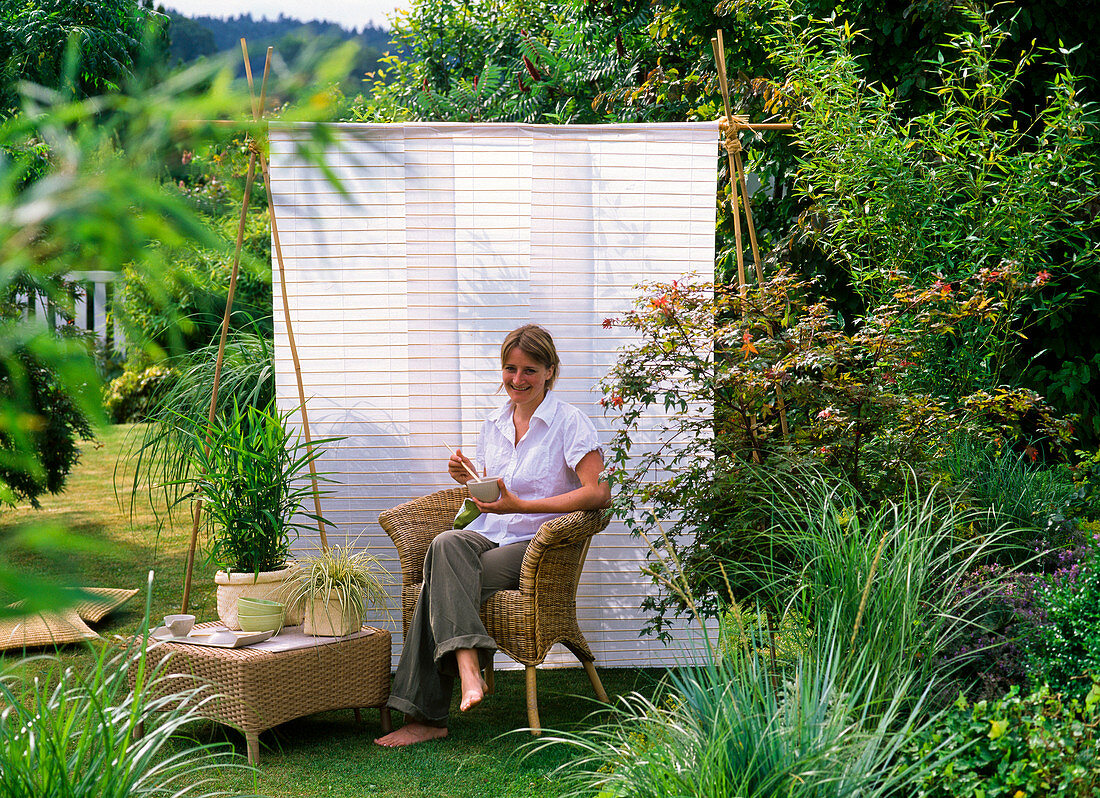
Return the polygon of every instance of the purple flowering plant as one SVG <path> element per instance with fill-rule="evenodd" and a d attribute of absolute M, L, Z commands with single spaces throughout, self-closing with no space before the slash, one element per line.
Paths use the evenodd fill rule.
<path fill-rule="evenodd" d="M 1092 531 L 1096 524 L 1083 524 L 1067 542 L 1064 538 L 1056 545 L 1043 538 L 1036 539 L 1031 546 L 1033 556 L 1025 567 L 1014 569 L 999 563 L 984 564 L 972 572 L 957 586 L 961 596 L 973 599 L 976 615 L 971 632 L 960 637 L 956 645 L 944 655 L 944 664 L 956 671 L 957 687 L 977 700 L 992 700 L 1004 695 L 1014 686 L 1035 687 L 1048 679 L 1050 669 L 1042 664 L 1053 624 L 1057 625 L 1051 614 L 1060 597 L 1074 597 L 1081 593 L 1086 579 L 1100 568 L 1100 531 Z"/>

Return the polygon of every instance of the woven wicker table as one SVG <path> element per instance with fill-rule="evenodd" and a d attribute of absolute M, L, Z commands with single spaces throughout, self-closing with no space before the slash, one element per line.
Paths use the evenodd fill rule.
<path fill-rule="evenodd" d="M 366 626 L 358 633 L 344 638 L 306 637 L 298 627 L 287 627 L 276 638 L 236 650 L 164 641 L 149 650 L 152 663 L 171 657 L 165 665 L 165 673 L 194 676 L 200 683 L 209 683 L 219 696 L 199 709 L 202 716 L 241 729 L 246 736 L 248 760 L 255 765 L 259 759 L 259 734 L 289 720 L 324 711 L 353 708 L 358 721 L 360 707 L 379 707 L 383 732 L 392 731 L 390 712 L 385 705 L 389 695 L 391 636 L 387 630 Z M 197 624 L 196 629 L 219 627 L 219 623 Z"/>

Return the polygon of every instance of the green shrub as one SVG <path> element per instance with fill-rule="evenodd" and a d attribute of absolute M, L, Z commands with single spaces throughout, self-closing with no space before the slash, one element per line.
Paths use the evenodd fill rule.
<path fill-rule="evenodd" d="M 1076 503 L 1075 507 L 1079 517 L 1090 520 L 1100 520 L 1100 450 L 1092 452 L 1077 451 L 1078 464 L 1074 469 L 1074 481 L 1077 488 Z"/>
<path fill-rule="evenodd" d="M 970 704 L 962 697 L 936 723 L 914 734 L 903 752 L 902 763 L 923 763 L 927 771 L 910 794 L 916 798 L 1019 798 L 1037 796 L 1091 796 L 1100 791 L 1100 740 L 1097 736 L 1099 686 L 1094 686 L 1083 705 L 1076 700 L 1065 698 L 1045 687 L 1022 697 L 1014 686 L 1003 699 Z"/>
<path fill-rule="evenodd" d="M 115 309 L 129 339 L 140 342 L 145 349 L 175 356 L 198 349 L 217 339 L 226 307 L 234 257 L 233 243 L 238 221 L 239 207 L 218 216 L 204 217 L 213 233 L 221 238 L 219 249 L 190 245 L 167 248 L 164 254 L 174 265 L 170 275 L 150 275 L 134 269 L 126 269 L 118 292 Z M 253 208 L 247 220 L 230 323 L 234 329 L 257 330 L 271 337 L 270 221 L 265 208 Z M 222 176 L 227 182 L 236 179 L 231 174 Z"/>
<path fill-rule="evenodd" d="M 808 204 L 799 235 L 844 268 L 862 299 L 870 307 L 893 295 L 892 274 L 902 274 L 917 285 L 935 284 L 947 295 L 975 276 L 992 284 L 1011 271 L 1017 278 L 996 289 L 1004 304 L 996 314 L 959 320 L 957 325 L 926 337 L 918 365 L 905 376 L 913 385 L 938 397 L 959 398 L 1012 381 L 1036 352 L 1023 350 L 1024 335 L 1044 320 L 1090 306 L 1095 288 L 1087 278 L 1097 269 L 1096 215 L 1085 210 L 1095 195 L 1098 166 L 1089 108 L 1080 98 L 1080 80 L 1066 70 L 1052 76 L 1037 107 L 1022 114 L 1010 102 L 1040 66 L 1038 52 L 1021 50 L 1011 39 L 1011 26 L 970 7 L 931 67 L 926 86 L 937 102 L 916 117 L 892 89 L 868 81 L 866 67 L 853 48 L 862 35 L 837 18 L 808 24 L 797 1 L 779 0 L 771 49 L 786 81 L 779 90 L 797 123 L 791 133 L 801 153 L 795 190 Z M 1096 369 L 1089 353 L 1073 359 L 1072 371 L 1083 371 L 1084 385 L 1091 384 Z M 1096 407 L 1079 382 L 1072 395 L 1087 413 Z M 1062 398 L 1052 389 L 1065 380 L 1048 374 L 1041 382 L 1051 400 Z M 1084 335 L 1073 327 L 1057 330 L 1044 329 L 1053 340 Z M 1040 337 L 1039 347 L 1047 348 L 1053 342 Z"/>
<path fill-rule="evenodd" d="M 0 400 L 9 416 L 0 423 L 0 482 L 6 483 L 16 495 L 38 506 L 38 497 L 46 492 L 57 493 L 63 489 L 66 478 L 79 459 L 79 440 L 92 440 L 93 432 L 90 421 L 62 377 L 34 352 L 46 341 L 40 338 L 18 346 L 0 362 Z M 53 340 L 51 335 L 50 348 L 68 349 L 68 357 L 80 357 L 83 353 L 83 344 Z"/>
<path fill-rule="evenodd" d="M 1033 683 L 1048 683 L 1055 689 L 1078 697 L 1084 694 L 1091 678 L 1100 678 L 1100 548 L 1096 536 L 1089 543 L 1084 559 L 1059 569 L 1045 580 L 1036 590 L 1036 605 L 1045 615 L 1045 621 L 1037 627 L 1034 634 L 1023 641 L 1029 675 Z"/>
<path fill-rule="evenodd" d="M 104 410 L 112 423 L 133 423 L 145 421 L 161 395 L 177 381 L 179 376 L 175 369 L 158 365 L 149 367 L 139 372 L 127 371 L 107 384 L 104 389 Z"/>

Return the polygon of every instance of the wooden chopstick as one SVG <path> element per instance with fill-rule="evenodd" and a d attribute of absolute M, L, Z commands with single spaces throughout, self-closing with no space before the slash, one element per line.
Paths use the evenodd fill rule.
<path fill-rule="evenodd" d="M 476 481 L 481 479 L 476 472 L 471 469 L 465 462 L 461 462 L 464 468 Z M 458 457 L 457 451 L 453 449 L 450 445 L 445 442 L 443 444 L 454 456 Z"/>

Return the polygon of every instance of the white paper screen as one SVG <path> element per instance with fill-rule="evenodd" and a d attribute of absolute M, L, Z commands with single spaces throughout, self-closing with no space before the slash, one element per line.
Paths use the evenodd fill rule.
<path fill-rule="evenodd" d="M 625 340 L 621 328 L 604 329 L 602 321 L 627 309 L 642 280 L 713 276 L 717 123 L 577 126 L 439 124 L 333 125 L 325 159 L 345 189 L 342 194 L 316 165 L 299 156 L 299 145 L 311 135 L 303 125 L 271 124 L 272 205 L 280 233 L 291 312 L 313 437 L 344 436 L 318 463 L 338 481 L 321 507 L 338 528 L 328 531 L 330 543 L 356 540 L 399 574 L 395 548 L 376 522 L 379 511 L 454 483 L 446 475 L 447 442 L 473 453 L 481 421 L 504 400 L 499 393 L 499 344 L 508 331 L 531 321 L 552 332 L 564 365 L 554 391 L 590 415 L 606 444 L 612 433 L 599 405 L 598 386 Z M 579 621 L 600 666 L 647 666 L 683 662 L 684 646 L 639 637 L 642 598 L 654 587 L 640 572 L 646 547 L 615 522 L 592 542 L 578 595 Z M 299 403 L 276 272 L 275 291 L 277 402 L 284 411 Z M 399 587 L 393 586 L 390 608 L 397 625 L 376 614 L 369 621 L 392 628 L 400 645 Z M 577 663 L 564 649 L 551 653 L 548 663 Z M 318 547 L 316 534 L 297 541 L 298 551 Z"/>

